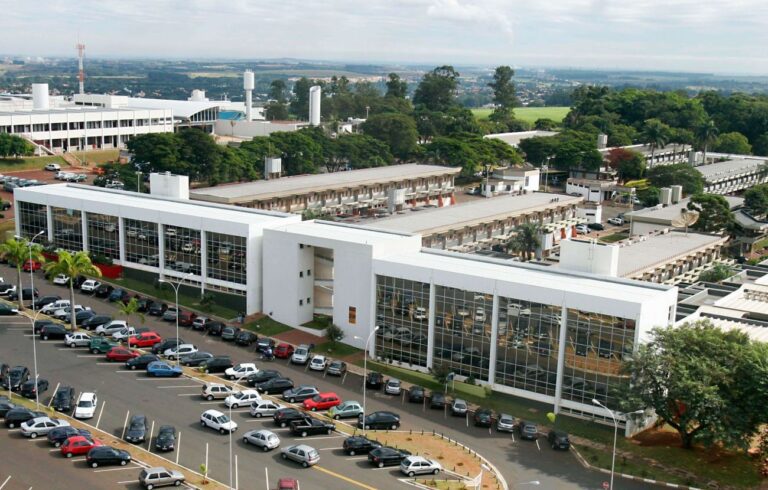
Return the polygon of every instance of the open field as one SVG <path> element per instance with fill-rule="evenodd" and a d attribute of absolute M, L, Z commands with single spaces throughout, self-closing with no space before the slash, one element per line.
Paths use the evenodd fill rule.
<path fill-rule="evenodd" d="M 61 156 L 44 156 L 42 157 L 9 158 L 0 158 L 0 172 L 7 172 L 42 169 L 47 163 L 57 163 L 63 167 L 67 164 Z"/>
<path fill-rule="evenodd" d="M 566 116 L 570 109 L 569 107 L 522 107 L 514 109 L 515 118 L 528 122 L 532 124 L 538 119 L 545 118 L 551 119 L 557 122 L 561 122 Z M 471 110 L 477 119 L 487 119 L 493 109 L 482 108 Z"/>

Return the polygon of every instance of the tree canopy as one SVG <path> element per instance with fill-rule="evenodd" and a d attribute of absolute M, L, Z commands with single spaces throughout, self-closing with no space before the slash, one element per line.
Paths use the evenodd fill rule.
<path fill-rule="evenodd" d="M 514 70 L 508 66 L 500 66 L 495 69 L 493 77 L 493 81 L 487 84 L 493 90 L 493 100 L 495 107 L 493 112 L 490 117 L 491 121 L 505 122 L 513 117 L 513 109 L 517 103 L 517 99 L 515 93 L 515 87 L 512 79 L 514 76 Z"/>
<path fill-rule="evenodd" d="M 689 195 L 703 193 L 704 181 L 702 175 L 697 170 L 686 163 L 666 165 L 660 165 L 648 170 L 647 176 L 653 186 L 658 187 L 668 187 L 672 185 L 682 185 L 684 194 Z"/>
<path fill-rule="evenodd" d="M 417 88 L 414 94 L 413 101 L 414 105 L 423 105 L 427 110 L 440 112 L 445 111 L 456 104 L 456 91 L 460 74 L 451 65 L 445 65 L 436 68 L 424 75 Z"/>
<path fill-rule="evenodd" d="M 758 216 L 765 216 L 768 212 L 768 184 L 760 184 L 752 187 L 745 192 L 744 197 L 744 206 L 749 210 L 751 214 Z"/>
<path fill-rule="evenodd" d="M 19 136 L 5 133 L 0 133 L 0 158 L 17 157 L 32 155 L 34 152 L 34 146 L 29 142 Z"/>
<path fill-rule="evenodd" d="M 644 156 L 635 151 L 622 148 L 613 148 L 608 153 L 607 158 L 608 166 L 618 172 L 619 178 L 623 181 L 638 179 L 642 178 L 645 172 L 646 165 Z"/>
<path fill-rule="evenodd" d="M 393 155 L 398 158 L 405 159 L 415 150 L 418 136 L 414 120 L 406 115 L 394 113 L 384 113 L 371 116 L 362 126 L 364 133 L 384 142 L 388 145 Z"/>
<path fill-rule="evenodd" d="M 733 131 L 735 132 L 723 133 L 719 135 L 712 146 L 712 149 L 717 152 L 733 154 L 752 154 L 752 148 L 747 137 L 740 133 Z"/>
<path fill-rule="evenodd" d="M 734 224 L 734 218 L 731 212 L 729 203 L 723 196 L 711 194 L 701 194 L 692 195 L 687 206 L 688 209 L 697 211 L 699 214 L 699 218 L 692 226 L 693 229 L 706 232 L 713 232 L 730 231 Z"/>

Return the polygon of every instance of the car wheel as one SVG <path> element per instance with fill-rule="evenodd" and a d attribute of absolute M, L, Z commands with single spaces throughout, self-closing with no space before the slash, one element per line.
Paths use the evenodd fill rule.
<path fill-rule="evenodd" d="M 54 445 L 55 448 L 60 448 L 62 444 L 61 442 L 56 442 Z"/>
<path fill-rule="evenodd" d="M 200 423 L 202 427 L 205 427 L 206 425 L 207 424 L 203 421 L 200 422 Z"/>
<path fill-rule="evenodd" d="M 48 338 L 48 335 L 44 335 L 43 338 L 43 340 L 48 340 L 49 336 Z"/>
<path fill-rule="evenodd" d="M 68 458 L 71 458 L 73 455 L 73 453 L 69 452 L 64 455 Z"/>
<path fill-rule="evenodd" d="M 225 429 L 221 428 L 219 430 L 220 434 L 222 434 L 222 435 L 226 433 Z"/>
<path fill-rule="evenodd" d="M 351 450 L 347 453 L 351 456 L 353 456 L 357 453 L 356 452 L 355 450 Z"/>
<path fill-rule="evenodd" d="M 316 407 L 312 407 L 311 410 L 313 412 L 314 412 L 318 409 Z"/>
<path fill-rule="evenodd" d="M 383 468 L 384 467 L 384 463 L 383 462 L 379 462 L 377 466 L 380 468 Z"/>
<path fill-rule="evenodd" d="M 291 403 L 295 403 L 296 401 L 296 399 L 294 398 L 290 398 L 289 401 Z"/>
<path fill-rule="evenodd" d="M 181 485 L 181 481 L 180 480 L 176 480 L 174 483 L 174 486 L 179 486 Z"/>
<path fill-rule="evenodd" d="M 106 336 L 105 335 L 105 331 L 104 333 L 103 331 L 98 334 L 102 337 Z"/>
<path fill-rule="evenodd" d="M 154 487 L 154 485 L 150 484 L 149 483 L 146 487 L 147 490 L 152 490 Z"/>
<path fill-rule="evenodd" d="M 99 350 L 98 352 L 98 349 L 92 349 L 91 351 L 94 355 L 98 354 Z"/>
<path fill-rule="evenodd" d="M 433 470 L 433 474 L 436 475 L 438 474 L 440 470 L 437 468 Z"/>
<path fill-rule="evenodd" d="M 30 434 L 30 438 L 33 439 L 37 438 L 37 433 L 34 433 L 34 432 Z"/>
<path fill-rule="evenodd" d="M 281 454 L 282 459 L 287 459 L 287 455 L 284 453 Z"/>
<path fill-rule="evenodd" d="M 411 471 L 409 473 L 408 471 L 408 475 L 409 477 L 413 477 L 415 476 L 415 472 Z"/>
<path fill-rule="evenodd" d="M 334 421 L 335 420 L 339 420 L 340 418 L 341 417 L 337 414 L 333 416 Z"/>
<path fill-rule="evenodd" d="M 307 435 L 308 435 L 306 431 L 305 431 L 301 433 L 301 437 L 307 437 Z"/>
<path fill-rule="evenodd" d="M 365 428 L 363 429 L 367 430 L 371 430 L 371 426 L 369 425 L 367 425 L 363 427 Z"/>
<path fill-rule="evenodd" d="M 121 460 L 120 463 L 121 466 L 125 466 L 127 463 L 127 461 L 125 460 Z"/>
<path fill-rule="evenodd" d="M 15 423 L 12 422 L 8 424 L 8 427 L 11 429 L 15 428 Z"/>
<path fill-rule="evenodd" d="M 233 376 L 228 376 L 228 379 L 232 381 L 236 378 Z"/>
<path fill-rule="evenodd" d="M 239 404 L 235 403 L 232 406 L 233 409 L 235 409 L 239 408 Z"/>
<path fill-rule="evenodd" d="M 262 448 L 264 452 L 265 452 L 269 451 L 269 447 L 267 446 L 263 446 Z"/>
<path fill-rule="evenodd" d="M 283 428 L 287 427 L 287 423 L 285 422 L 281 422 L 280 427 Z"/>
<path fill-rule="evenodd" d="M 261 418 L 262 416 L 262 414 L 258 412 L 255 415 L 256 418 Z"/>
<path fill-rule="evenodd" d="M 333 429 L 330 429 L 330 427 L 327 431 L 327 432 L 330 436 L 333 432 Z"/>
<path fill-rule="evenodd" d="M 96 468 L 98 467 L 98 463 L 97 462 L 93 462 L 92 464 L 91 462 L 91 466 L 92 468 Z"/>
<path fill-rule="evenodd" d="M 205 398 L 209 401 L 211 401 L 215 398 L 211 395 L 209 395 Z"/>
<path fill-rule="evenodd" d="M 131 365 L 130 368 L 131 370 L 135 370 L 137 369 L 136 365 Z"/>
<path fill-rule="evenodd" d="M 243 443 L 247 445 L 249 444 L 249 442 L 247 438 L 248 437 L 243 437 Z"/>
<path fill-rule="evenodd" d="M 393 424 L 391 427 L 391 431 L 392 429 L 393 431 L 398 429 L 398 425 L 397 424 Z"/>
<path fill-rule="evenodd" d="M 309 466 L 307 462 L 305 461 L 301 463 L 302 467 L 307 468 Z"/>
<path fill-rule="evenodd" d="M 73 343 L 69 344 L 70 349 L 71 348 L 73 348 L 76 346 L 74 345 L 76 344 Z"/>

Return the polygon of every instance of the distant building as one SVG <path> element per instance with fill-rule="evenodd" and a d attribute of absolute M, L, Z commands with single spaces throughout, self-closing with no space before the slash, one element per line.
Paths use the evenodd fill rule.
<path fill-rule="evenodd" d="M 516 148 L 519 146 L 520 142 L 526 139 L 536 137 L 545 137 L 554 136 L 560 133 L 554 131 L 531 130 L 533 131 L 510 132 L 506 133 L 498 133 L 486 135 L 483 138 L 498 139 Z"/>
<path fill-rule="evenodd" d="M 701 174 L 704 179 L 704 192 L 711 194 L 729 194 L 744 190 L 758 184 L 768 183 L 768 159 L 762 158 L 738 158 L 695 167 Z"/>
<path fill-rule="evenodd" d="M 650 145 L 642 144 L 631 145 L 618 147 L 597 148 L 606 162 L 610 152 L 615 149 L 623 149 L 633 151 L 641 154 L 645 158 L 646 168 L 652 168 L 656 166 L 680 163 L 688 163 L 692 146 L 683 144 L 670 144 L 660 148 L 652 149 Z"/>
<path fill-rule="evenodd" d="M 527 162 L 519 166 L 510 166 L 497 168 L 493 170 L 491 178 L 507 183 L 516 183 L 519 190 L 524 190 L 536 193 L 539 189 L 540 179 L 540 170 Z"/>
<path fill-rule="evenodd" d="M 669 228 L 684 228 L 685 224 L 681 220 L 682 211 L 687 209 L 691 198 L 686 198 L 666 206 L 662 204 L 626 213 L 624 218 L 630 220 L 630 235 L 641 235 Z M 743 199 L 738 197 L 728 196 L 724 196 L 729 203 L 732 210 L 742 205 Z"/>

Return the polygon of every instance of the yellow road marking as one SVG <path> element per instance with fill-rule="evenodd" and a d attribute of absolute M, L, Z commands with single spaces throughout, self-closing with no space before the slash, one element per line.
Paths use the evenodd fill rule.
<path fill-rule="evenodd" d="M 375 488 L 355 480 L 322 467 L 317 465 L 313 465 L 312 468 L 320 471 L 330 475 L 348 482 L 355 485 L 368 490 L 378 490 Z"/>

